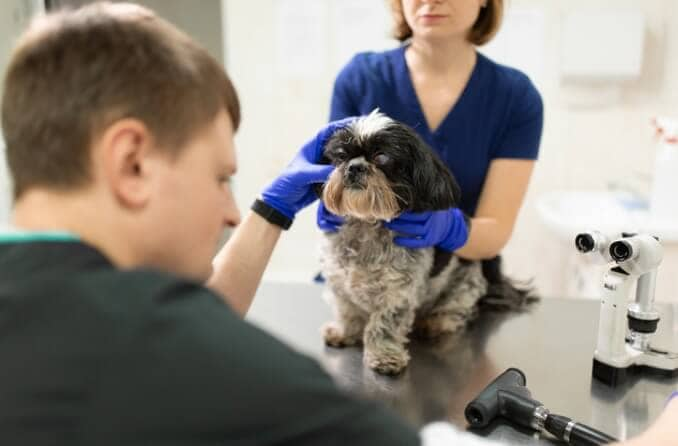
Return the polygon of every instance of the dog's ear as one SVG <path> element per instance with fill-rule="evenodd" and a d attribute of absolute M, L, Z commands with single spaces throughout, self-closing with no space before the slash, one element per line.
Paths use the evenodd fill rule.
<path fill-rule="evenodd" d="M 416 151 L 417 155 L 412 167 L 412 175 L 413 199 L 410 204 L 411 211 L 420 212 L 447 209 L 458 206 L 461 198 L 461 189 L 449 170 L 430 147 L 419 138 L 417 144 L 422 145 Z"/>

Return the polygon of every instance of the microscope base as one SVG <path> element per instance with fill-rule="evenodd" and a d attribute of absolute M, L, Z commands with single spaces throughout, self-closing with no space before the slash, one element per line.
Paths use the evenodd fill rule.
<path fill-rule="evenodd" d="M 624 384 L 628 378 L 634 375 L 642 374 L 655 376 L 659 376 L 665 378 L 674 378 L 678 376 L 678 368 L 671 370 L 663 369 L 650 366 L 643 364 L 632 364 L 627 367 L 618 367 L 612 366 L 594 358 L 593 361 L 593 377 L 609 386 L 614 387 Z"/>
<path fill-rule="evenodd" d="M 607 385 L 613 387 L 623 384 L 628 379 L 628 368 L 620 368 L 608 365 L 594 358 L 593 361 L 593 365 L 592 369 L 593 377 Z"/>

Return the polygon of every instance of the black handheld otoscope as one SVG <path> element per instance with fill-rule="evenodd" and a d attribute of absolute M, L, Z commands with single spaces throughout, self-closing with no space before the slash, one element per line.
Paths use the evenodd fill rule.
<path fill-rule="evenodd" d="M 553 414 L 540 402 L 532 398 L 530 391 L 526 388 L 526 378 L 523 372 L 515 368 L 509 368 L 492 382 L 472 401 L 468 404 L 465 410 L 465 417 L 472 427 L 480 428 L 485 427 L 494 419 L 499 416 L 517 424 L 542 432 L 547 431 L 568 444 L 576 446 L 592 446 L 609 444 L 619 440 L 583 424 L 574 421 L 567 417 Z"/>

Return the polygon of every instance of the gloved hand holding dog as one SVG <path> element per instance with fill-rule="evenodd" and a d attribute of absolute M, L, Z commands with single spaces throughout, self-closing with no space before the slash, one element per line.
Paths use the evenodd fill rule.
<path fill-rule="evenodd" d="M 469 230 L 467 219 L 459 208 L 452 208 L 445 210 L 418 213 L 405 212 L 389 222 L 385 222 L 384 226 L 400 235 L 394 238 L 394 244 L 408 248 L 425 248 L 434 246 L 447 251 L 454 251 L 460 248 L 467 242 Z M 329 212 L 321 202 L 318 207 L 317 216 L 317 224 L 320 229 L 326 232 L 336 232 L 343 223 L 345 219 Z"/>
<path fill-rule="evenodd" d="M 407 248 L 422 248 L 435 246 L 446 251 L 454 251 L 464 246 L 468 239 L 469 231 L 468 220 L 459 208 L 450 208 L 450 209 L 420 213 L 404 212 L 392 221 L 384 223 L 385 227 L 401 235 L 394 238 L 394 243 Z"/>
<path fill-rule="evenodd" d="M 261 195 L 262 201 L 288 218 L 292 221 L 299 211 L 318 198 L 313 189 L 313 184 L 325 182 L 334 169 L 333 165 L 322 165 L 318 163 L 322 157 L 324 147 L 327 141 L 335 132 L 351 123 L 355 118 L 347 118 L 330 123 L 319 131 L 316 136 L 306 143 L 299 151 L 293 160 L 273 182 L 265 188 Z"/>
<path fill-rule="evenodd" d="M 317 212 L 317 224 L 320 229 L 325 232 L 337 232 L 345 220 L 343 217 L 336 215 L 329 211 L 327 209 L 321 200 L 318 205 Z"/>

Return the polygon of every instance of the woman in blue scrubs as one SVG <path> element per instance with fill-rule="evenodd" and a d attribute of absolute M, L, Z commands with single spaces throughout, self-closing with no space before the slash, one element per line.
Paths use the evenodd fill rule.
<path fill-rule="evenodd" d="M 369 52 L 357 54 L 337 76 L 332 97 L 330 120 L 367 114 L 377 107 L 385 114 L 410 126 L 433 148 L 458 180 L 462 191 L 461 210 L 472 218 L 467 242 L 461 238 L 456 254 L 469 259 L 488 259 L 496 257 L 508 241 L 525 194 L 538 152 L 543 122 L 543 107 L 540 95 L 528 77 L 518 70 L 498 64 L 476 51 L 476 47 L 490 40 L 499 28 L 503 7 L 503 0 L 391 0 L 391 6 L 395 21 L 395 35 L 404 45 L 381 53 Z M 457 225 L 462 213 L 450 209 L 449 214 L 403 215 L 389 226 L 399 232 L 410 233 L 417 238 L 396 239 L 396 243 L 411 247 L 435 246 L 438 241 L 430 228 L 445 235 L 446 225 Z M 321 207 L 317 222 L 322 229 L 331 230 L 332 217 Z"/>

